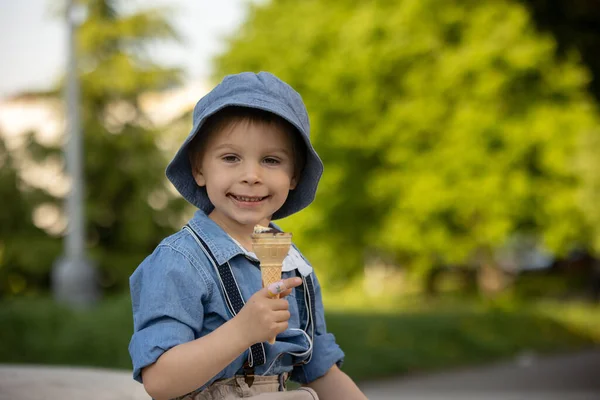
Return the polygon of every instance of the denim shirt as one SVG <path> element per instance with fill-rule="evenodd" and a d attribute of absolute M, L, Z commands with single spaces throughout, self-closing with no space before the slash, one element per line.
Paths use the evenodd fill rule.
<path fill-rule="evenodd" d="M 130 277 L 130 286 L 133 310 L 134 332 L 129 345 L 129 350 L 133 365 L 133 378 L 142 383 L 141 370 L 155 362 L 165 352 L 173 347 L 207 335 L 218 328 L 232 317 L 227 308 L 219 282 L 217 272 L 192 235 L 187 230 L 182 230 L 163 240 L 151 255 L 144 260 Z M 291 373 L 291 379 L 300 383 L 309 383 L 322 376 L 335 364 L 340 364 L 345 356 L 332 335 L 326 329 L 320 284 L 312 271 L 316 300 L 315 333 L 313 344 L 302 328 L 308 318 L 301 287 L 294 289 L 287 298 L 291 315 L 288 330 L 278 335 L 274 346 L 264 342 L 266 360 L 264 364 L 255 368 L 255 375 L 276 375 L 286 372 Z M 229 262 L 245 302 L 262 287 L 261 273 L 257 262 L 247 257 L 242 249 L 218 225 L 199 210 L 188 223 L 205 242 L 220 265 Z M 229 378 L 241 373 L 249 352 L 247 348 L 240 356 L 205 384 L 201 389 L 218 379 Z M 283 272 L 283 279 L 296 276 L 294 271 Z M 309 357 L 312 346 L 312 357 L 307 364 L 294 366 Z"/>

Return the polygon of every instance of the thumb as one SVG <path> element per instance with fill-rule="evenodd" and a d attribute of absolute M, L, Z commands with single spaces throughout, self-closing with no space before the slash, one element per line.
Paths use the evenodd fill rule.
<path fill-rule="evenodd" d="M 290 278 L 272 283 L 265 288 L 267 296 L 270 297 L 274 297 L 284 292 L 289 289 L 299 286 L 302 282 L 301 278 L 296 277 Z"/>

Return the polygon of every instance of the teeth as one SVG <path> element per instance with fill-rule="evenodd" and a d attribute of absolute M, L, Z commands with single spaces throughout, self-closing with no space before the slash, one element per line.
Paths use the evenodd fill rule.
<path fill-rule="evenodd" d="M 236 199 L 240 201 L 247 202 L 258 202 L 262 200 L 264 198 L 262 197 L 248 197 L 236 196 L 232 196 Z"/>

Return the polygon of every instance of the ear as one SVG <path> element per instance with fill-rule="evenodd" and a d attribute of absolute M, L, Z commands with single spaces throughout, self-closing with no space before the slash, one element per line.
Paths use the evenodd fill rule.
<path fill-rule="evenodd" d="M 192 172 L 194 179 L 196 182 L 198 186 L 202 187 L 206 185 L 206 181 L 200 169 L 194 168 L 193 168 Z"/>
<path fill-rule="evenodd" d="M 297 186 L 297 178 L 295 177 L 293 177 L 290 182 L 290 190 L 294 190 Z"/>

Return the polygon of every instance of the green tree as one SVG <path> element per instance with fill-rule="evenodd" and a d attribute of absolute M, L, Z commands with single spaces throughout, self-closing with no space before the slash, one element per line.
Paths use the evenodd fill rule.
<path fill-rule="evenodd" d="M 409 0 L 360 2 L 344 0 L 334 2 L 275 0 L 250 7 L 248 18 L 239 33 L 229 39 L 226 52 L 216 59 L 216 78 L 242 70 L 271 70 L 301 92 L 311 115 L 313 141 L 325 164 L 325 172 L 316 201 L 307 211 L 288 219 L 303 249 L 320 265 L 338 278 L 360 272 L 367 254 L 372 251 L 391 254 L 398 261 L 425 270 L 435 263 L 494 262 L 492 253 L 516 232 L 539 235 L 550 249 L 558 254 L 576 245 L 589 245 L 589 226 L 575 199 L 581 179 L 575 167 L 580 136 L 597 124 L 595 109 L 584 88 L 590 77 L 575 52 L 564 59 L 556 59 L 554 39 L 536 31 L 525 8 L 516 1 L 479 2 L 475 1 Z"/>
<path fill-rule="evenodd" d="M 143 258 L 152 251 L 159 241 L 178 227 L 186 203 L 171 193 L 163 173 L 168 160 L 157 144 L 162 134 L 141 107 L 141 99 L 144 94 L 171 88 L 180 83 L 181 73 L 179 69 L 161 66 L 152 57 L 152 51 L 156 43 L 178 41 L 178 36 L 168 20 L 166 9 L 146 9 L 129 14 L 122 10 L 124 2 L 105 0 L 81 0 L 87 9 L 86 18 L 78 28 L 77 37 L 81 87 L 81 114 L 84 139 L 84 163 L 87 246 L 91 257 L 100 265 L 102 285 L 110 291 L 127 287 L 127 278 Z M 29 153 L 41 162 L 60 153 L 60 149 L 33 142 L 28 147 Z M 50 256 L 39 259 L 36 264 L 43 263 L 45 276 L 49 275 L 50 270 L 60 248 L 55 246 L 55 252 Z M 9 216 L 13 222 L 26 217 L 40 202 L 34 202 L 18 214 Z M 31 264 L 29 260 L 13 263 L 17 270 L 27 270 Z M 6 238 L 8 247 L 18 240 L 28 241 L 26 235 Z M 62 209 L 64 198 L 46 198 Z M 47 288 L 47 278 L 44 286 L 30 280 L 25 282 L 34 288 Z M 58 96 L 62 93 L 63 81 L 56 90 L 46 96 Z M 45 243 L 60 243 L 58 239 L 44 236 Z M 19 200 L 14 199 L 10 204 L 17 204 Z M 17 197 L 24 194 L 12 193 Z"/>
<path fill-rule="evenodd" d="M 47 261 L 53 259 L 60 250 L 60 242 L 50 239 L 45 232 L 33 225 L 32 216 L 36 205 L 52 202 L 53 198 L 43 191 L 29 185 L 21 178 L 15 162 L 15 157 L 7 148 L 0 133 L 0 196 L 2 203 L 0 210 L 0 298 L 25 292 L 28 286 L 48 286 L 48 268 Z M 35 252 L 31 251 L 34 247 Z"/>
<path fill-rule="evenodd" d="M 600 147 L 600 132 L 597 128 L 596 130 L 591 130 L 581 138 L 580 145 L 581 156 L 578 161 L 578 168 L 582 177 L 582 184 L 577 194 L 577 199 L 580 203 L 590 227 L 589 231 L 590 237 L 590 249 L 593 254 L 600 254 L 600 160 L 598 157 L 598 150 Z"/>
<path fill-rule="evenodd" d="M 152 47 L 158 42 L 177 41 L 178 35 L 167 19 L 168 9 L 147 9 L 128 15 L 119 9 L 123 2 L 103 0 L 85 0 L 89 15 L 78 31 L 79 54 L 81 66 L 82 106 L 82 122 L 85 139 L 86 206 L 90 249 L 103 268 L 105 286 L 125 287 L 128 276 L 142 259 L 157 245 L 160 239 L 173 231 L 179 221 L 176 217 L 186 204 L 180 199 L 170 195 L 164 173 L 167 160 L 156 144 L 161 133 L 153 126 L 150 118 L 142 110 L 140 103 L 142 94 L 170 88 L 180 83 L 181 73 L 179 69 L 160 66 L 151 56 Z"/>

